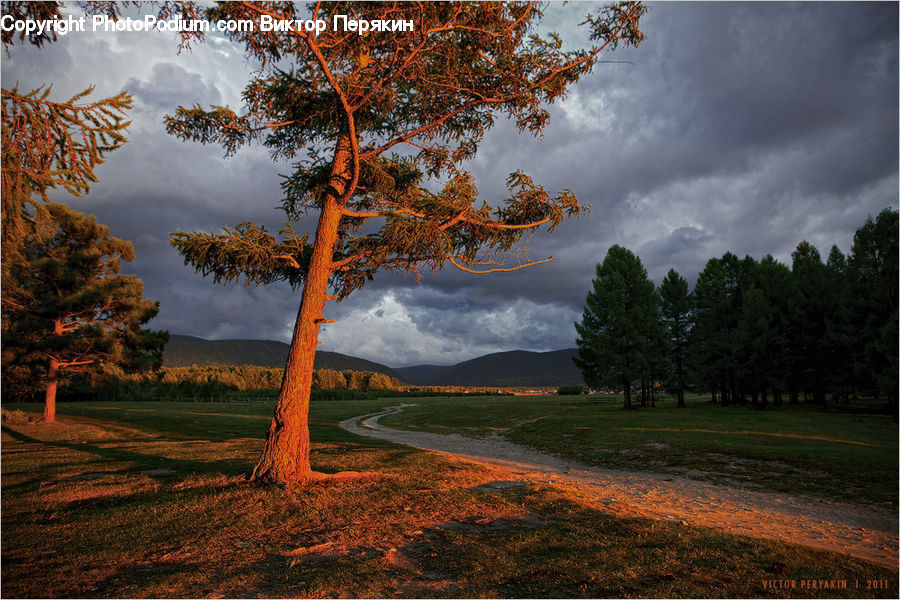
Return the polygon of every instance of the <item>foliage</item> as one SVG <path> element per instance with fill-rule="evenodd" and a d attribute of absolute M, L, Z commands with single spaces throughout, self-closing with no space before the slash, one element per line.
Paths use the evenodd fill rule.
<path fill-rule="evenodd" d="M 640 260 L 630 251 L 617 245 L 610 248 L 602 264 L 597 265 L 592 287 L 586 298 L 582 321 L 576 323 L 578 356 L 574 359 L 589 387 L 596 388 L 607 386 L 626 389 L 625 404 L 630 409 L 630 387 L 634 380 L 649 375 L 652 367 L 659 359 L 664 349 L 664 343 L 659 312 L 659 297 Z"/>
<path fill-rule="evenodd" d="M 46 224 L 50 217 L 44 205 L 49 190 L 60 187 L 77 196 L 88 191 L 90 184 L 97 180 L 93 169 L 104 161 L 104 155 L 125 143 L 123 132 L 129 123 L 123 120 L 124 112 L 132 106 L 132 97 L 124 92 L 114 97 L 87 103 L 78 103 L 92 92 L 90 87 L 63 103 L 50 102 L 48 98 L 51 90 L 50 86 L 22 94 L 15 88 L 2 90 L 2 178 L 3 278 L 2 305 L 4 320 L 14 318 L 17 310 L 31 301 L 11 277 L 9 266 L 18 258 L 30 235 L 40 235 L 36 228 Z"/>
<path fill-rule="evenodd" d="M 557 395 L 580 395 L 586 393 L 587 389 L 583 386 L 579 385 L 566 385 L 564 386 L 560 386 L 557 391 Z"/>
<path fill-rule="evenodd" d="M 125 112 L 132 107 L 132 98 L 126 91 L 110 98 L 88 101 L 92 86 L 63 102 L 50 101 L 51 85 L 21 93 L 17 87 L 2 90 L 2 251 L 3 383 L 4 392 L 20 397 L 34 393 L 42 380 L 47 385 L 45 420 L 52 421 L 55 389 L 60 370 L 69 373 L 100 362 L 117 363 L 131 370 L 158 367 L 167 334 L 144 331 L 139 327 L 159 311 L 155 302 L 143 301 L 141 281 L 118 274 L 120 260 L 133 260 L 131 244 L 109 237 L 107 229 L 60 204 L 48 203 L 48 191 L 59 187 L 76 196 L 89 192 L 89 185 L 97 180 L 93 169 L 104 161 L 106 154 L 125 143 Z M 12 16 L 14 21 L 51 19 L 60 16 L 60 2 L 34 3 L 4 1 L 3 14 Z M 27 35 L 27 42 L 39 47 L 58 38 L 50 28 Z M 15 39 L 14 29 L 3 32 L 2 41 L 7 52 Z M 117 9 L 114 3 L 105 3 L 114 14 Z M 24 30 L 18 40 L 26 41 Z M 46 370 L 46 379 L 38 373 Z"/>
<path fill-rule="evenodd" d="M 78 378 L 61 390 L 60 397 L 66 400 L 152 400 L 182 398 L 202 398 L 208 400 L 230 397 L 275 399 L 271 392 L 278 389 L 284 375 L 284 369 L 250 365 L 238 366 L 214 366 L 164 367 L 157 372 L 128 372 L 115 365 L 105 366 L 102 372 Z M 381 373 L 349 371 L 340 372 L 323 369 L 314 372 L 314 389 L 320 391 L 382 392 L 404 389 L 400 382 Z M 316 394 L 319 398 L 344 399 L 324 394 Z M 369 396 L 351 394 L 346 394 L 346 399 Z"/>
<path fill-rule="evenodd" d="M 866 378 L 874 389 L 896 400 L 898 375 L 898 280 L 898 216 L 897 210 L 884 209 L 875 220 L 869 219 L 856 233 L 847 266 L 847 289 L 851 291 L 853 319 L 860 345 L 856 346 L 853 356 L 853 369 L 860 376 Z"/>
<path fill-rule="evenodd" d="M 362 34 L 333 27 L 314 33 L 297 26 L 286 32 L 236 31 L 229 34 L 260 67 L 244 90 L 244 109 L 239 113 L 228 107 L 180 107 L 165 120 L 168 132 L 184 140 L 221 144 L 229 155 L 245 144 L 263 142 L 275 159 L 297 160 L 283 182 L 283 209 L 288 219 L 278 238 L 251 222 L 220 233 L 173 233 L 171 242 L 197 271 L 225 283 L 242 279 L 248 286 L 283 281 L 303 290 L 286 371 L 267 444 L 251 478 L 279 483 L 309 480 L 307 410 L 315 352 L 326 300 L 344 298 L 384 269 L 419 274 L 423 268 L 438 271 L 449 265 L 474 274 L 511 271 L 548 261 L 529 258 L 522 240 L 544 224 L 551 231 L 564 220 L 586 211 L 569 189 L 552 196 L 523 172 L 513 172 L 507 179 L 509 198 L 494 207 L 480 199 L 473 176 L 461 169 L 499 116 L 509 118 L 522 133 L 541 134 L 550 116 L 544 107 L 562 98 L 571 85 L 591 70 L 603 51 L 643 40 L 638 24 L 646 9 L 638 2 L 605 8 L 585 21 L 593 47 L 566 51 L 558 35 L 539 36 L 541 5 L 529 2 L 477 3 L 342 2 L 309 4 L 305 13 L 295 3 L 275 5 L 224 1 L 208 12 L 212 19 L 243 19 L 259 23 L 264 17 L 294 23 L 300 19 L 336 22 L 335 14 L 356 22 L 410 22 L 405 30 Z M 295 233 L 293 224 L 310 211 L 319 211 L 315 239 Z"/>
<path fill-rule="evenodd" d="M 862 392 L 883 396 L 897 410 L 898 344 L 898 212 L 888 208 L 857 230 L 849 257 L 833 246 L 825 264 L 816 248 L 804 240 L 794 249 L 791 269 L 768 255 L 759 260 L 727 253 L 706 263 L 689 295 L 687 282 L 671 269 L 659 288 L 661 317 L 666 326 L 669 352 L 664 372 L 651 375 L 664 381 L 669 391 L 681 398 L 687 388 L 713 392 L 713 402 L 746 404 L 765 409 L 771 397 L 775 406 L 781 406 L 785 395 L 796 405 L 802 395 L 825 407 L 829 393 L 837 404 L 848 405 L 850 397 Z M 644 284 L 642 277 L 615 277 L 598 266 L 598 276 L 588 297 L 584 322 L 575 325 L 579 335 L 580 364 L 599 369 L 590 376 L 613 386 L 611 373 L 627 369 L 629 382 L 639 376 L 635 361 L 651 364 L 652 351 L 639 353 L 639 345 L 653 338 L 649 330 L 637 329 Z"/>
<path fill-rule="evenodd" d="M 10 279 L 4 283 L 14 285 L 29 302 L 16 308 L 15 318 L 4 321 L 4 359 L 20 367 L 42 365 L 47 370 L 48 402 L 58 376 L 97 367 L 101 364 L 114 364 L 131 371 L 157 368 L 161 363 L 161 352 L 169 334 L 145 331 L 140 327 L 158 313 L 158 303 L 143 299 L 143 285 L 137 277 L 119 274 L 121 261 L 129 262 L 135 257 L 131 244 L 110 236 L 108 228 L 61 204 L 47 203 L 44 207 L 46 216 L 27 239 L 28 243 L 9 263 Z"/>
<path fill-rule="evenodd" d="M 660 300 L 660 316 L 666 328 L 668 368 L 663 372 L 669 374 L 666 378 L 667 391 L 676 395 L 680 406 L 684 406 L 684 394 L 687 384 L 686 360 L 687 356 L 687 345 L 693 306 L 693 301 L 688 289 L 688 282 L 671 268 L 657 290 Z"/>
<path fill-rule="evenodd" d="M 535 263 L 521 249 L 514 267 L 505 267 L 493 257 L 510 251 L 525 233 L 545 223 L 551 228 L 584 210 L 569 190 L 553 198 L 521 171 L 511 174 L 507 181 L 510 197 L 502 209 L 479 205 L 474 179 L 456 166 L 474 155 L 482 136 L 500 114 L 511 118 L 522 132 L 540 133 L 550 116 L 542 107 L 561 98 L 569 86 L 590 70 L 603 50 L 641 42 L 638 21 L 646 9 L 635 2 L 611 6 L 585 20 L 597 45 L 589 50 L 564 51 L 556 36 L 543 39 L 532 32 L 542 13 L 537 3 L 350 3 L 312 7 L 310 16 L 331 21 L 335 13 L 354 19 L 412 20 L 413 32 L 357 35 L 329 28 L 315 36 L 299 30 L 277 36 L 254 33 L 231 33 L 264 68 L 245 88 L 243 113 L 221 106 L 180 108 L 166 120 L 168 131 L 182 139 L 221 144 L 229 155 L 247 143 L 262 141 L 276 158 L 300 159 L 285 180 L 283 207 L 290 221 L 324 205 L 326 197 L 335 197 L 345 218 L 334 246 L 332 282 L 342 298 L 365 283 L 379 268 L 418 272 L 421 264 L 438 271 L 448 263 L 463 269 L 489 272 Z M 226 283 L 241 278 L 249 285 L 284 280 L 298 288 L 306 278 L 313 246 L 288 223 L 277 238 L 253 223 L 243 223 L 220 234 L 177 232 L 171 242 L 200 273 Z M 209 13 L 215 19 L 275 17 L 288 20 L 302 16 L 293 5 L 274 7 L 224 2 Z M 444 182 L 438 193 L 424 186 L 426 176 Z M 363 227 L 372 219 L 382 221 L 380 228 Z M 394 153 L 404 145 L 414 152 Z M 332 181 L 339 168 L 342 182 Z"/>

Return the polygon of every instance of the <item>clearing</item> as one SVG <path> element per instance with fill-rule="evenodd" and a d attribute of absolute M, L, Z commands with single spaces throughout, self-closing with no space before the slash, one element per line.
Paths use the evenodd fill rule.
<path fill-rule="evenodd" d="M 720 528 L 734 533 L 791 542 L 849 554 L 888 566 L 897 566 L 898 514 L 884 506 L 841 503 L 805 497 L 745 490 L 674 476 L 602 469 L 544 453 L 505 440 L 498 435 L 476 438 L 455 434 L 442 434 L 392 429 L 378 423 L 382 417 L 398 414 L 413 404 L 402 404 L 374 414 L 356 417 L 342 422 L 341 427 L 353 433 L 453 455 L 500 468 L 511 481 L 536 482 L 560 486 L 577 495 L 587 497 L 608 507 L 611 512 L 620 516 L 640 516 L 688 524 Z"/>

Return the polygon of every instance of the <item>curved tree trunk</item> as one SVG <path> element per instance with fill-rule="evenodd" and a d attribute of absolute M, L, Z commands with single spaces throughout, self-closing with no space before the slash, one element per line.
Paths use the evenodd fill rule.
<path fill-rule="evenodd" d="M 310 446 L 308 416 L 315 353 L 331 274 L 334 248 L 338 235 L 338 226 L 341 216 L 341 207 L 337 202 L 348 184 L 350 171 L 349 161 L 350 157 L 349 141 L 342 137 L 337 144 L 329 185 L 319 218 L 312 253 L 280 391 L 264 448 L 261 455 L 249 476 L 249 480 L 281 484 L 302 483 L 314 476 L 309 461 Z"/>

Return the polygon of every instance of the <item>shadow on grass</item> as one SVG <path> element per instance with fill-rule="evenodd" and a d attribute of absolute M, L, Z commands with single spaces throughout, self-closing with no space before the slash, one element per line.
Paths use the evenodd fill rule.
<path fill-rule="evenodd" d="M 248 470 L 251 465 L 236 463 L 231 459 L 222 459 L 211 462 L 187 460 L 142 453 L 110 447 L 104 447 L 85 442 L 77 443 L 37 439 L 3 425 L 2 432 L 17 440 L 41 447 L 49 447 L 93 454 L 105 461 L 119 461 L 135 463 L 136 467 L 128 471 L 149 471 L 147 474 L 155 478 L 170 478 L 171 473 L 153 473 L 154 470 L 167 469 L 181 475 L 192 473 L 199 474 L 207 474 L 216 473 L 224 475 L 234 475 Z M 122 441 L 110 441 L 115 444 Z"/>

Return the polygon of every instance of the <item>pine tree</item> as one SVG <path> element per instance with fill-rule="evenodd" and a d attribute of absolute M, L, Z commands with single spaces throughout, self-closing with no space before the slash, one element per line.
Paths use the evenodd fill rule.
<path fill-rule="evenodd" d="M 46 370 L 46 385 L 44 419 L 48 423 L 55 421 L 55 400 L 58 383 L 63 376 L 101 363 L 146 368 L 148 363 L 160 366 L 162 347 L 169 335 L 144 331 L 140 327 L 158 313 L 158 303 L 143 299 L 143 285 L 137 277 L 119 274 L 121 261 L 130 262 L 134 256 L 131 244 L 110 236 L 108 228 L 61 204 L 49 203 L 45 205 L 47 218 L 27 240 L 27 245 L 10 267 L 11 277 L 31 301 L 19 311 L 5 333 L 15 340 L 15 365 L 43 363 Z"/>
<path fill-rule="evenodd" d="M 886 395 L 897 410 L 898 355 L 898 247 L 898 211 L 886 208 L 874 220 L 870 218 L 855 234 L 852 250 L 848 261 L 854 302 L 854 319 L 859 339 L 863 341 L 854 357 L 855 369 L 860 376 L 868 379 L 876 392 Z"/>
<path fill-rule="evenodd" d="M 104 162 L 105 156 L 125 143 L 126 113 L 132 106 L 132 97 L 125 92 L 109 98 L 90 101 L 92 86 L 63 102 L 50 100 L 52 85 L 21 93 L 17 87 L 2 90 L 2 266 L 3 380 L 6 394 L 22 397 L 32 394 L 42 382 L 47 381 L 45 420 L 54 420 L 55 388 L 61 374 L 107 362 L 135 370 L 158 366 L 167 334 L 141 331 L 136 325 L 144 316 L 125 317 L 126 307 L 140 300 L 140 281 L 117 275 L 119 260 L 131 255 L 130 245 L 110 237 L 104 228 L 61 205 L 48 203 L 48 191 L 61 188 L 76 196 L 86 193 L 97 179 L 93 169 Z M 58 17 L 60 2 L 34 3 L 4 1 L 2 10 L 16 21 Z M 56 32 L 46 31 L 28 36 L 27 42 L 37 46 L 56 41 Z M 90 297 L 100 301 L 104 294 L 117 308 L 112 312 L 100 309 L 91 313 Z M 113 248 L 105 264 L 90 275 L 90 264 L 104 248 Z M 6 50 L 14 43 L 14 31 L 5 31 L 1 39 Z M 105 11 L 118 11 L 116 3 L 103 3 Z M 47 287 L 52 281 L 59 285 L 56 297 Z M 80 292 L 73 287 L 80 281 L 89 287 Z M 53 246 L 66 240 L 73 245 L 68 248 Z M 123 284 L 123 290 L 111 290 L 114 281 Z M 93 241 L 83 236 L 97 235 Z M 27 40 L 23 32 L 18 39 Z"/>
<path fill-rule="evenodd" d="M 609 6 L 586 19 L 594 46 L 584 50 L 565 50 L 558 36 L 541 37 L 535 32 L 542 15 L 538 3 L 353 2 L 310 5 L 305 15 L 293 4 L 225 3 L 209 11 L 217 19 L 325 21 L 327 28 L 317 34 L 296 26 L 285 32 L 237 32 L 230 34 L 262 68 L 244 90 L 245 110 L 240 114 L 226 107 L 180 108 L 166 121 L 169 132 L 185 140 L 222 144 L 229 155 L 246 143 L 262 141 L 277 159 L 298 160 L 283 183 L 283 206 L 289 221 L 278 237 L 249 222 L 219 234 L 176 232 L 172 242 L 188 263 L 221 283 L 243 279 L 249 286 L 283 280 L 303 291 L 283 383 L 263 453 L 249 477 L 282 484 L 310 480 L 308 414 L 313 361 L 326 300 L 343 298 L 385 269 L 416 273 L 452 266 L 472 273 L 501 273 L 546 261 L 530 258 L 518 242 L 543 224 L 550 229 L 585 210 L 568 189 L 552 196 L 521 171 L 507 178 L 510 197 L 495 209 L 480 201 L 474 179 L 458 166 L 474 155 L 485 132 L 502 116 L 510 118 L 522 133 L 540 134 L 549 120 L 545 106 L 556 101 L 596 63 L 602 51 L 642 41 L 638 25 L 645 8 L 636 2 Z M 355 23 L 412 23 L 405 31 L 369 31 L 364 34 L 333 27 L 338 14 Z M 296 234 L 291 225 L 308 212 L 319 211 L 315 238 Z"/>
<path fill-rule="evenodd" d="M 805 393 L 811 393 L 813 402 L 826 405 L 824 365 L 826 361 L 823 343 L 826 332 L 826 321 L 830 305 L 827 270 L 817 249 L 806 241 L 801 241 L 792 254 L 792 278 L 793 288 L 790 297 L 789 306 L 793 328 L 791 337 L 792 349 L 794 388 L 792 392 L 792 401 L 796 401 L 794 397 L 800 389 Z"/>
<path fill-rule="evenodd" d="M 667 344 L 669 363 L 669 374 L 666 380 L 666 386 L 670 392 L 675 394 L 678 408 L 685 407 L 684 393 L 687 386 L 686 357 L 692 307 L 692 299 L 688 289 L 688 282 L 673 269 L 670 269 L 659 288 L 661 318 L 667 329 Z"/>
<path fill-rule="evenodd" d="M 729 251 L 721 258 L 710 259 L 699 276 L 693 292 L 694 302 L 694 317 L 689 342 L 689 362 L 699 385 L 705 389 L 720 393 L 721 404 L 725 405 L 734 400 L 736 389 L 736 335 L 741 307 L 741 261 Z"/>
<path fill-rule="evenodd" d="M 610 248 L 602 264 L 598 264 L 591 292 L 587 294 L 582 320 L 576 323 L 578 355 L 574 360 L 589 387 L 609 386 L 624 388 L 624 408 L 632 408 L 631 393 L 632 382 L 648 374 L 651 365 L 659 353 L 660 316 L 658 311 L 659 299 L 657 293 L 638 257 L 628 250 L 617 245 Z"/>

